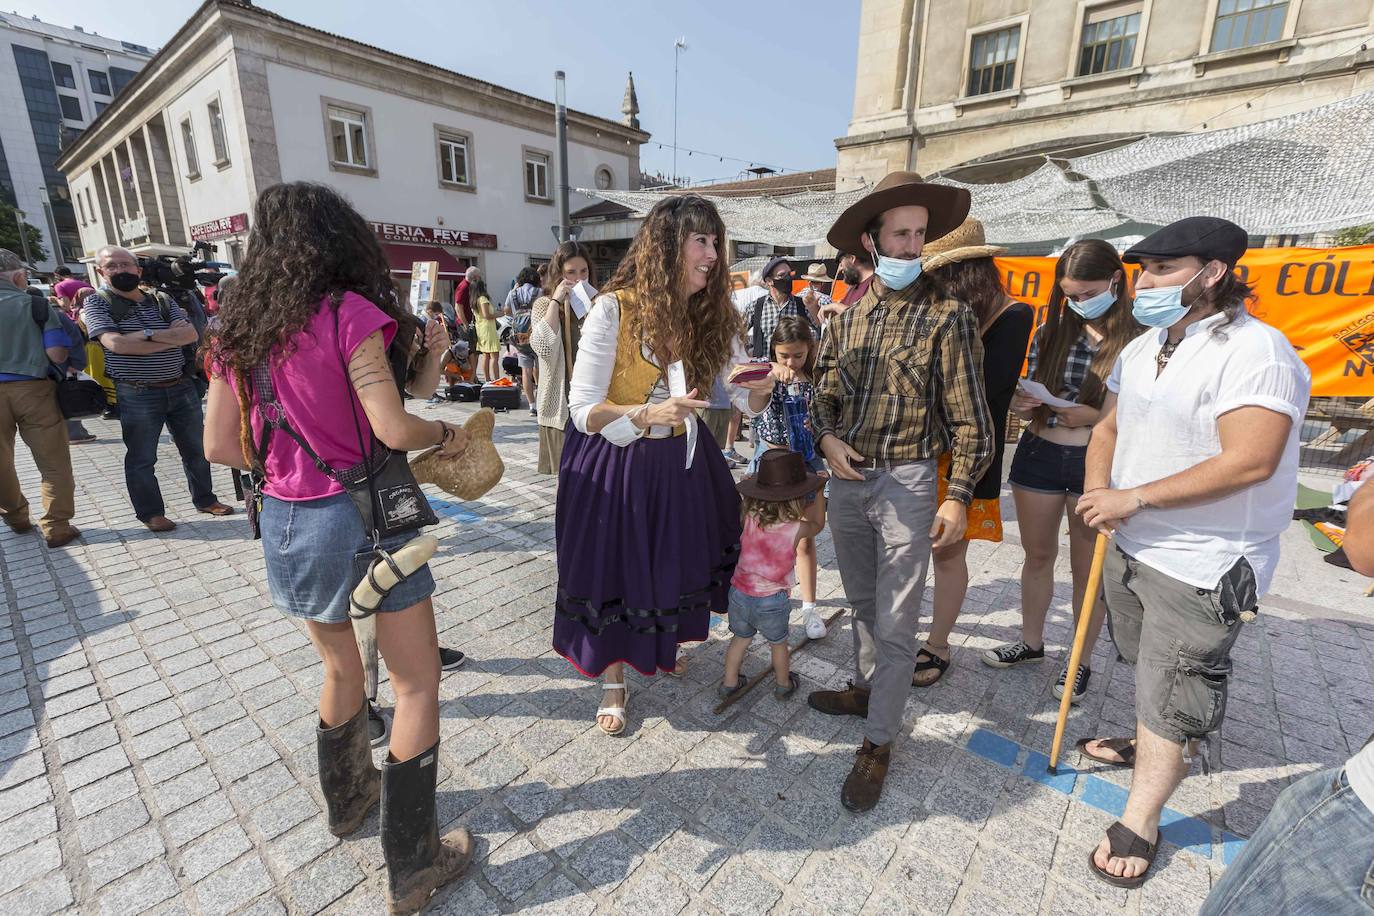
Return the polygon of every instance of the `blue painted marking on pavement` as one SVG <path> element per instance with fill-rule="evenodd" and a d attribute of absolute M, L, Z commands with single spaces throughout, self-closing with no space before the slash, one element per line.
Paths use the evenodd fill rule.
<path fill-rule="evenodd" d="M 1026 778 L 1073 797 L 1077 786 L 1083 787 L 1077 800 L 1119 818 L 1124 812 L 1128 794 L 1127 790 L 1101 777 L 1081 772 L 1061 761 L 1056 776 L 1048 774 L 1048 759 L 1044 754 L 1030 750 L 1019 773 Z M 1180 848 L 1204 858 L 1212 858 L 1212 826 L 1202 819 L 1186 815 L 1174 809 L 1165 808 L 1161 815 L 1161 833 L 1163 839 Z M 966 750 L 1011 770 L 1020 755 L 1021 746 L 1014 741 L 979 727 L 971 734 Z M 1223 864 L 1228 866 L 1238 857 L 1246 842 L 1244 838 L 1223 830 L 1220 850 Z"/>
<path fill-rule="evenodd" d="M 1049 774 L 1048 769 L 1049 760 L 1047 756 L 1035 751 L 1030 751 L 1022 770 L 1022 775 L 1034 781 L 1067 795 L 1073 794 L 1078 774 L 1077 770 L 1061 760 L 1057 767 L 1057 774 Z"/>
<path fill-rule="evenodd" d="M 1222 862 L 1228 868 L 1244 849 L 1247 840 L 1227 831 L 1222 831 Z"/>
<path fill-rule="evenodd" d="M 1084 780 L 1084 790 L 1081 799 L 1084 803 L 1104 811 L 1119 818 L 1124 812 L 1128 794 L 1126 790 L 1102 778 L 1089 774 Z"/>
<path fill-rule="evenodd" d="M 1211 858 L 1211 828 L 1207 823 L 1197 818 L 1184 815 L 1176 810 L 1165 808 L 1161 814 L 1160 831 L 1163 839 L 1185 850 L 1206 858 Z"/>
<path fill-rule="evenodd" d="M 983 729 L 977 729 L 970 738 L 967 747 L 969 751 L 1006 768 L 1012 768 L 1019 754 L 1019 745 L 1004 737 Z"/>
<path fill-rule="evenodd" d="M 430 502 L 437 515 L 454 519 L 463 524 L 468 524 L 480 521 L 481 517 L 474 512 L 460 505 L 443 500 L 430 498 Z"/>

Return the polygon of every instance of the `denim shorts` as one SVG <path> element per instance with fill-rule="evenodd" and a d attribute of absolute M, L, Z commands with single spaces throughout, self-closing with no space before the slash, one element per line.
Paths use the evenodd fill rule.
<path fill-rule="evenodd" d="M 1007 481 L 1014 487 L 1028 491 L 1059 495 L 1063 494 L 1082 496 L 1084 484 L 1084 468 L 1087 446 L 1062 445 L 1039 437 L 1027 430 L 1022 435 L 1015 452 Z"/>
<path fill-rule="evenodd" d="M 763 598 L 747 595 L 732 587 L 729 594 L 728 613 L 728 623 L 731 633 L 735 636 L 748 639 L 759 633 L 771 644 L 786 643 L 789 633 L 790 599 L 788 591 L 781 591 Z"/>
<path fill-rule="evenodd" d="M 287 501 L 264 496 L 260 523 L 269 589 L 275 606 L 286 615 L 321 623 L 346 622 L 350 593 L 366 574 L 369 559 L 359 557 L 360 552 L 371 550 L 371 537 L 367 534 L 356 508 L 346 493 L 313 500 Z M 400 611 L 431 596 L 436 586 L 427 564 L 396 585 L 379 606 L 378 612 Z M 382 540 L 382 548 L 394 552 L 419 533 L 408 532 Z"/>

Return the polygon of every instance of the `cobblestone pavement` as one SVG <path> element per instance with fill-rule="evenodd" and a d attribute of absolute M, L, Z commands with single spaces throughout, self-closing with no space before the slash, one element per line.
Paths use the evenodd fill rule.
<path fill-rule="evenodd" d="M 480 841 L 468 878 L 440 895 L 433 910 L 445 913 L 1010 913 L 1191 913 L 1291 778 L 1344 759 L 1374 727 L 1374 620 L 1359 577 L 1322 564 L 1299 530 L 1292 531 L 1275 593 L 1239 640 L 1228 721 L 1210 749 L 1211 775 L 1195 770 L 1175 796 L 1156 875 L 1139 891 L 1114 890 L 1090 877 L 1084 860 L 1123 800 L 1127 774 L 1084 767 L 1051 780 L 1042 773 L 1056 710 L 1049 688 L 1069 636 L 1067 559 L 1062 552 L 1048 637 L 1054 659 L 1035 669 L 995 672 L 976 661 L 977 650 L 1017 636 L 1020 551 L 1010 518 L 1006 543 L 971 547 L 972 587 L 956 638 L 955 666 L 937 688 L 914 692 L 881 805 L 864 817 L 843 811 L 837 793 L 861 736 L 859 723 L 816 715 L 800 695 L 783 703 L 761 688 L 720 718 L 711 713 L 726 635 L 723 625 L 692 651 L 686 679 L 631 677 L 630 726 L 622 738 L 603 738 L 592 722 L 598 691 L 549 650 L 553 588 L 553 480 L 534 475 L 536 429 L 524 414 L 502 416 L 497 432 L 508 466 L 507 479 L 480 504 L 443 505 L 436 605 L 441 638 L 471 659 L 442 680 L 440 822 L 466 824 Z M 385 911 L 375 813 L 356 839 L 340 842 L 327 832 L 315 775 L 314 702 L 322 669 L 301 628 L 269 606 L 260 548 L 248 540 L 244 518 L 212 519 L 192 511 L 173 448 L 164 441 L 159 468 L 177 531 L 153 536 L 134 519 L 124 491 L 117 425 L 94 421 L 100 442 L 74 448 L 82 543 L 50 552 L 36 535 L 0 534 L 4 608 L 0 631 L 0 913 L 375 913 Z M 1132 673 L 1103 641 L 1094 657 L 1091 693 L 1071 719 L 1066 745 L 1097 732 L 1128 734 L 1133 720 Z M 795 666 L 809 683 L 843 686 L 853 658 L 849 626 L 840 626 Z M 821 541 L 823 605 L 844 606 L 829 542 Z M 28 493 L 38 496 L 34 466 L 22 447 L 17 462 Z M 752 670 L 767 663 L 757 645 Z"/>

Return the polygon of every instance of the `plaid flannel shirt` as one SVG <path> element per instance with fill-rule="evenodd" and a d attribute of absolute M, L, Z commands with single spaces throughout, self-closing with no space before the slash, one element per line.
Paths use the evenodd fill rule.
<path fill-rule="evenodd" d="M 948 497 L 968 505 L 972 499 L 974 486 L 990 463 L 994 449 L 994 424 L 984 395 L 981 340 L 975 318 L 965 303 L 950 299 L 911 300 L 924 283 L 881 296 L 871 287 L 860 301 L 828 324 L 820 349 L 812 417 L 817 441 L 828 434 L 836 436 L 867 458 L 898 462 L 935 459 L 946 451 L 952 452 Z"/>
<path fill-rule="evenodd" d="M 1071 347 L 1066 358 L 1062 380 L 1057 388 L 1052 384 L 1046 384 L 1052 393 L 1067 400 L 1076 402 L 1099 347 L 1085 330 Z M 1036 376 L 1041 338 L 1046 325 L 1042 325 L 1034 335 L 1027 359 L 1026 378 L 1034 380 Z M 1059 417 L 1051 411 L 1045 422 L 1046 426 L 1053 427 L 1059 424 Z"/>

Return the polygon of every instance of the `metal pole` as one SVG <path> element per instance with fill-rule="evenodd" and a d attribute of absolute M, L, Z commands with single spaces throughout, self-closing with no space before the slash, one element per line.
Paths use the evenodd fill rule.
<path fill-rule="evenodd" d="M 675 41 L 674 77 L 673 134 L 673 182 L 675 187 L 678 183 L 677 163 L 678 141 L 678 74 L 680 53 L 687 49 L 686 39 L 684 35 Z"/>
<path fill-rule="evenodd" d="M 13 211 L 19 230 L 19 236 L 22 256 L 26 267 L 32 264 L 26 231 L 25 212 L 14 206 Z"/>
<path fill-rule="evenodd" d="M 567 119 L 565 77 L 565 72 L 558 69 L 555 73 L 556 91 L 556 136 L 558 164 L 558 199 L 559 242 L 567 241 L 570 236 L 568 161 L 567 136 Z"/>
<path fill-rule="evenodd" d="M 40 186 L 39 190 L 41 202 L 47 222 L 53 249 L 52 256 L 56 266 L 63 266 L 65 261 L 48 193 L 46 186 Z"/>

